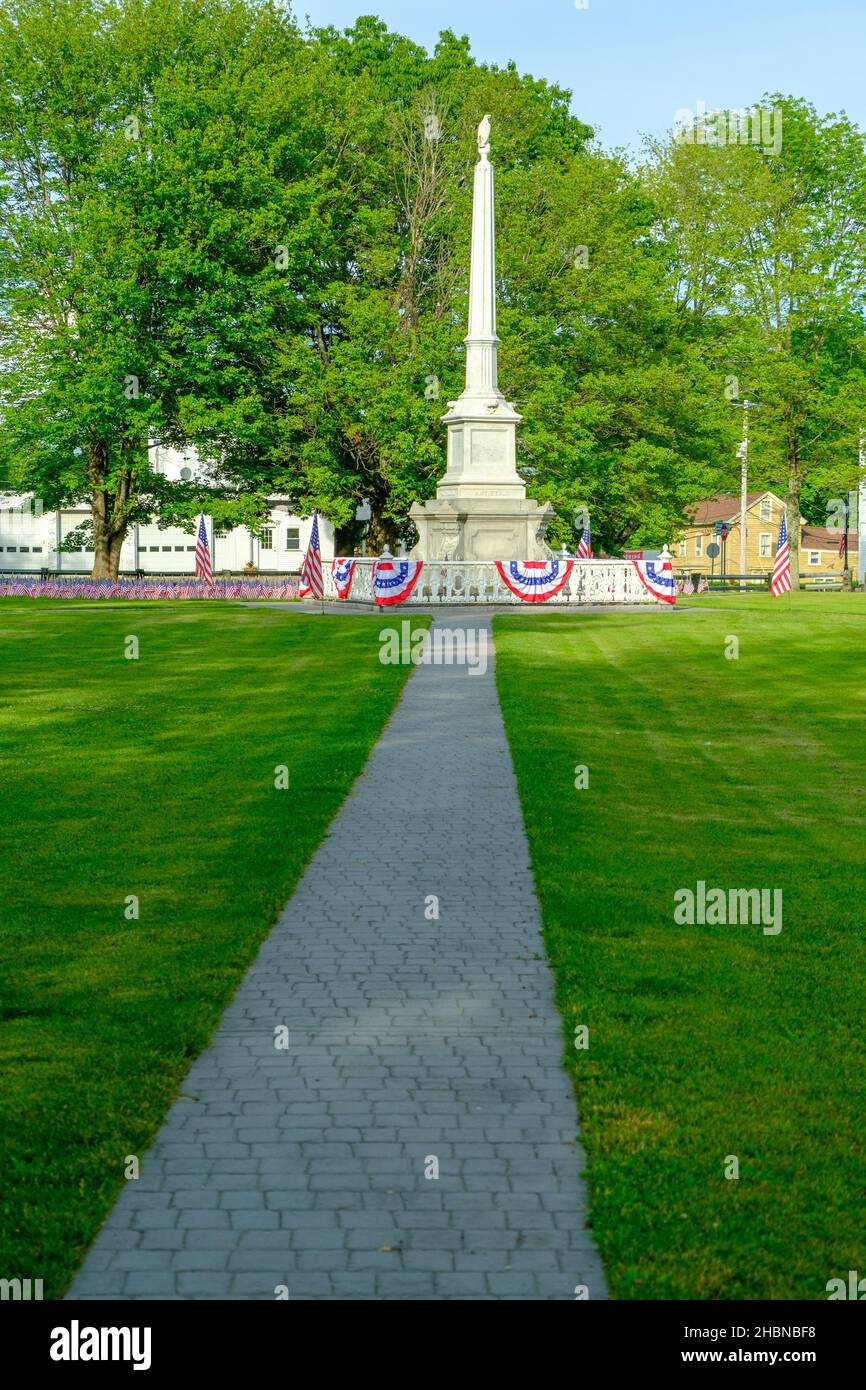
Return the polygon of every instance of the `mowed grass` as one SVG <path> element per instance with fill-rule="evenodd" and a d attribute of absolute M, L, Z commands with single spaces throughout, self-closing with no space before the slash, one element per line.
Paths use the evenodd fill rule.
<path fill-rule="evenodd" d="M 866 954 L 863 895 L 866 878 L 866 597 L 803 593 L 777 602 L 763 596 L 709 598 L 670 610 L 560 618 L 545 614 L 496 619 L 497 676 L 526 822 L 588 1157 L 591 1217 L 615 1298 L 825 1299 L 827 1280 L 866 1269 Z M 765 936 L 760 925 L 675 926 L 674 892 L 702 880 L 710 887 L 783 889 L 783 929 Z M 589 1049 L 574 1050 L 575 1025 L 589 1026 Z M 589 788 L 575 790 L 575 766 L 589 767 Z M 739 1180 L 725 1179 L 727 1156 L 739 1159 Z M 729 636 L 739 638 L 739 659 L 724 657 Z"/>
<path fill-rule="evenodd" d="M 81 604 L 0 600 L 0 756 L 3 765 L 0 1026 L 0 1277 L 43 1278 L 46 1297 L 60 1295 L 118 1192 L 127 1154 L 142 1157 L 192 1059 L 201 1052 L 244 972 L 358 773 L 400 693 L 408 669 L 379 664 L 378 626 L 360 618 L 316 616 L 226 605 L 135 603 Z M 138 660 L 124 658 L 128 635 L 139 638 Z M 288 767 L 289 789 L 275 788 L 276 766 Z M 129 895 L 139 898 L 138 921 L 124 916 Z"/>

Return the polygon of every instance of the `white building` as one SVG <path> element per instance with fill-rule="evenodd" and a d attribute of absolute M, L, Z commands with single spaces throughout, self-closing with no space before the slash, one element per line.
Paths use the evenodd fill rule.
<path fill-rule="evenodd" d="M 87 503 L 54 512 L 43 512 L 39 501 L 29 496 L 0 493 L 0 573 L 37 572 L 47 568 L 53 573 L 90 573 L 94 559 L 93 550 L 61 551 L 57 549 L 67 535 L 91 517 Z M 251 564 L 258 572 L 299 573 L 312 529 L 312 517 L 303 519 L 294 514 L 288 497 L 270 498 L 270 521 L 260 538 L 241 526 L 226 533 L 215 528 L 212 519 L 207 517 L 214 574 L 223 571 L 242 572 Z M 161 529 L 153 523 L 132 527 L 122 548 L 120 572 L 171 575 L 195 572 L 195 537 L 174 526 Z M 185 453 L 154 446 L 150 451 L 153 470 L 175 480 L 193 480 L 198 463 L 193 450 Z M 334 529 L 330 522 L 319 516 L 319 531 L 322 559 L 329 562 L 334 556 Z"/>

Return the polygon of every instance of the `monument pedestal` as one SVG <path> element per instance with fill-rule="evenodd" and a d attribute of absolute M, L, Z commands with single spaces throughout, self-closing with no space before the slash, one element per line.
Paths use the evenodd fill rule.
<path fill-rule="evenodd" d="M 437 498 L 412 507 L 409 514 L 419 533 L 418 543 L 411 553 L 412 558 L 428 560 L 490 561 L 518 557 L 522 559 L 548 559 L 551 553 L 542 540 L 554 508 L 524 497 L 504 498 L 495 495 L 488 497 Z"/>

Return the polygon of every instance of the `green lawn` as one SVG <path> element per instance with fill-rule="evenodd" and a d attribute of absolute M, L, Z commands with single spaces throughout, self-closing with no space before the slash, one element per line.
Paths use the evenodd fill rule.
<path fill-rule="evenodd" d="M 517 773 L 588 1156 L 592 1220 L 615 1298 L 826 1298 L 826 1281 L 866 1267 L 864 1155 L 866 1151 L 866 952 L 863 899 L 866 876 L 866 598 L 858 595 L 800 594 L 775 602 L 767 596 L 710 597 L 669 610 L 565 617 L 544 614 L 496 619 L 497 677 Z M 703 879 L 709 887 L 783 889 L 783 930 L 773 937 L 757 925 L 675 926 L 674 893 Z M 577 1024 L 590 1027 L 588 1050 L 574 1050 Z M 589 788 L 575 790 L 575 766 L 589 766 Z M 739 1180 L 723 1176 L 728 1155 L 739 1157 Z M 739 659 L 724 657 L 729 636 L 739 638 Z"/>
<path fill-rule="evenodd" d="M 408 669 L 379 664 L 378 623 L 227 605 L 1 600 L 0 605 L 0 757 L 3 766 L 2 909 L 0 936 L 0 1275 L 45 1279 L 45 1297 L 59 1295 L 118 1192 L 126 1154 L 142 1156 L 192 1059 L 200 1053 L 252 957 L 359 771 L 397 698 Z M 125 641 L 131 634 L 139 639 L 139 660 L 124 659 Z M 288 766 L 289 790 L 275 788 L 275 767 Z M 139 897 L 139 920 L 124 917 L 127 896 Z"/>

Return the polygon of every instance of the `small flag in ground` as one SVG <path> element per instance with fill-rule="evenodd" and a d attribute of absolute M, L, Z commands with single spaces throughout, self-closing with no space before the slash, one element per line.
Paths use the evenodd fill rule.
<path fill-rule="evenodd" d="M 204 514 L 200 514 L 197 535 L 195 554 L 195 577 L 213 588 L 213 577 L 210 553 Z"/>
<path fill-rule="evenodd" d="M 783 513 L 780 527 L 778 544 L 770 586 L 771 596 L 778 597 L 792 589 L 787 526 L 786 517 Z"/>
<path fill-rule="evenodd" d="M 590 541 L 590 523 L 589 518 L 587 518 L 582 536 L 579 541 L 577 549 L 577 558 L 582 559 L 587 559 L 592 558 L 592 553 Z"/>
<path fill-rule="evenodd" d="M 313 525 L 309 545 L 305 556 L 300 578 L 299 598 L 303 598 L 311 595 L 315 598 L 323 599 L 323 579 L 319 541 L 318 520 L 318 514 L 314 512 Z"/>

